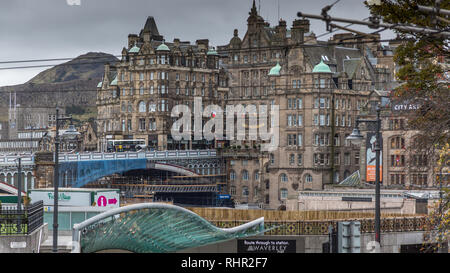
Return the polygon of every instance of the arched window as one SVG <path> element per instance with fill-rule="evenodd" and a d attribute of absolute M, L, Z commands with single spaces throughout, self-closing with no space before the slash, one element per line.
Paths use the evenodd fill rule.
<path fill-rule="evenodd" d="M 313 180 L 312 176 L 310 174 L 306 174 L 305 177 L 305 181 L 309 183 L 311 183 Z"/>
<path fill-rule="evenodd" d="M 234 170 L 231 170 L 230 173 L 230 180 L 233 181 L 236 179 L 236 174 Z"/>
<path fill-rule="evenodd" d="M 249 174 L 247 170 L 244 170 L 242 173 L 242 177 L 243 181 L 248 181 L 249 179 Z"/>
<path fill-rule="evenodd" d="M 256 171 L 254 173 L 254 179 L 255 181 L 259 181 L 259 173 L 260 172 Z"/>
<path fill-rule="evenodd" d="M 286 174 L 282 173 L 280 176 L 280 181 L 283 182 L 288 182 L 288 178 Z"/>
<path fill-rule="evenodd" d="M 139 112 L 141 113 L 145 113 L 146 111 L 146 103 L 144 101 L 140 101 L 139 104 Z"/>

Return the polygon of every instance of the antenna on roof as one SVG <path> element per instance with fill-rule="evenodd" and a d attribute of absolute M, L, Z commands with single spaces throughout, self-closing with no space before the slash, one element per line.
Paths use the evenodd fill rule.
<path fill-rule="evenodd" d="M 261 0 L 257 0 L 259 1 L 258 8 L 258 14 L 261 15 Z"/>
<path fill-rule="evenodd" d="M 277 21 L 281 20 L 280 19 L 280 1 L 278 0 L 278 16 Z"/>

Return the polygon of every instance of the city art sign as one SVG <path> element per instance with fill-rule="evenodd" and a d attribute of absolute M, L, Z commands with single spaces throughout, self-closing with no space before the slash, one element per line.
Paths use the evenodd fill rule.
<path fill-rule="evenodd" d="M 410 111 L 417 110 L 421 107 L 417 104 L 405 104 L 401 103 L 403 104 L 393 104 L 392 106 L 392 110 L 395 111 Z"/>

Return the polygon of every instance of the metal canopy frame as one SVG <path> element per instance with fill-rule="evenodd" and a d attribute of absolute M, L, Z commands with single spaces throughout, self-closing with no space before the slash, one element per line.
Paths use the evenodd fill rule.
<path fill-rule="evenodd" d="M 80 246 L 72 252 L 82 252 L 87 253 L 110 249 L 121 249 L 139 253 L 155 252 L 159 253 L 174 252 L 195 247 L 256 235 L 264 233 L 264 217 L 233 228 L 218 228 L 203 218 L 191 211 L 178 206 L 161 203 L 141 203 L 112 209 L 91 218 L 79 224 L 75 224 L 73 228 L 73 242 Z"/>

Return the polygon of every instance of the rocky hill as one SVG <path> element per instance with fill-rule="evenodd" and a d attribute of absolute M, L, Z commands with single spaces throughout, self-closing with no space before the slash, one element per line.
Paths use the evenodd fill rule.
<path fill-rule="evenodd" d="M 104 53 L 96 53 L 90 52 L 65 63 L 46 70 L 42 72 L 27 82 L 27 84 L 46 84 L 67 82 L 77 80 L 89 80 L 93 79 L 98 80 L 102 78 L 103 74 L 104 64 L 108 62 L 113 63 L 118 60 L 112 55 Z"/>
<path fill-rule="evenodd" d="M 68 107 L 72 106 L 91 107 L 95 107 L 96 95 L 96 86 L 102 79 L 105 63 L 113 64 L 119 60 L 112 55 L 104 53 L 90 52 L 65 63 L 57 65 L 42 72 L 24 84 L 0 87 L 0 116 L 4 118 L 7 113 L 9 102 L 9 96 L 10 92 L 16 92 L 17 100 L 17 104 L 27 107 Z"/>

